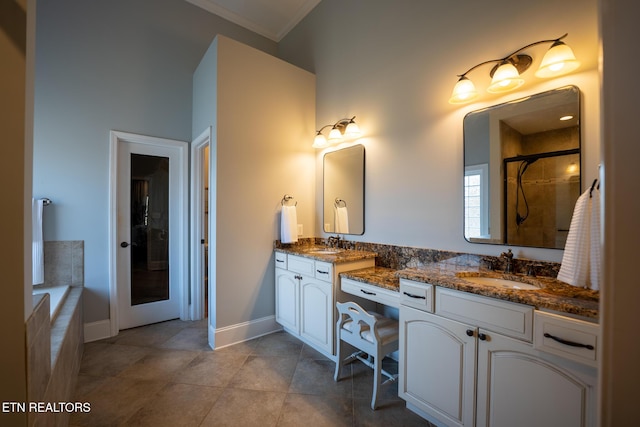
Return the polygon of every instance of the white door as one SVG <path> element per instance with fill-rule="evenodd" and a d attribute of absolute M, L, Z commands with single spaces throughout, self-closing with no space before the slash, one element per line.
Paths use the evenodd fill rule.
<path fill-rule="evenodd" d="M 185 268 L 187 258 L 186 225 L 187 177 L 186 156 L 187 144 L 183 142 L 116 132 L 112 132 L 112 147 L 116 152 L 117 165 L 115 169 L 115 186 L 116 194 L 112 196 L 115 201 L 115 235 L 112 241 L 115 247 L 115 269 L 116 285 L 112 292 L 111 304 L 117 301 L 115 314 L 118 330 L 149 324 L 181 317 L 183 297 L 188 285 Z"/>

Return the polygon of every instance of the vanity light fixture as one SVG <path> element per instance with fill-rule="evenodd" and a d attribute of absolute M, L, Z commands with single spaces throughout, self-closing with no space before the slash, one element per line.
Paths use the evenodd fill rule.
<path fill-rule="evenodd" d="M 333 125 L 329 124 L 322 127 L 316 133 L 313 145 L 313 148 L 325 148 L 331 144 L 340 142 L 344 140 L 360 138 L 361 134 L 360 129 L 354 120 L 355 116 L 351 118 L 344 118 L 339 120 Z M 332 127 L 327 138 L 322 132 L 326 127 Z"/>
<path fill-rule="evenodd" d="M 474 66 L 462 74 L 458 75 L 459 79 L 454 88 L 449 103 L 454 104 L 461 104 L 469 102 L 477 98 L 478 94 L 474 84 L 466 75 L 473 70 L 485 64 L 496 63 L 489 73 L 492 79 L 487 91 L 491 93 L 499 93 L 513 90 L 521 86 L 525 82 L 520 76 L 532 65 L 533 59 L 530 55 L 519 53 L 526 49 L 544 43 L 552 43 L 552 47 L 545 54 L 535 75 L 541 78 L 554 77 L 568 73 L 576 69 L 581 64 L 576 59 L 571 48 L 561 41 L 568 33 L 556 39 L 543 40 L 532 43 L 516 50 L 503 58 L 488 60 Z"/>

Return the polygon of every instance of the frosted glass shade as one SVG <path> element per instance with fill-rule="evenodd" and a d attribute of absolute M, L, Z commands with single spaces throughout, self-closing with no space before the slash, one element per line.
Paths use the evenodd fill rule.
<path fill-rule="evenodd" d="M 331 130 L 328 137 L 329 141 L 332 141 L 339 140 L 342 138 L 342 134 L 339 129 L 334 127 Z"/>
<path fill-rule="evenodd" d="M 312 146 L 314 148 L 322 148 L 326 146 L 327 146 L 327 141 L 324 135 L 320 133 L 318 133 L 315 137 L 314 142 Z"/>
<path fill-rule="evenodd" d="M 504 62 L 495 72 L 491 83 L 487 90 L 488 92 L 493 93 L 505 92 L 508 91 L 513 90 L 521 86 L 525 82 L 520 77 L 518 72 L 514 65 L 508 62 Z"/>
<path fill-rule="evenodd" d="M 469 102 L 473 100 L 478 97 L 478 93 L 473 82 L 466 77 L 462 76 L 459 80 L 454 87 L 452 94 L 449 100 L 449 104 L 460 104 Z"/>
<path fill-rule="evenodd" d="M 556 41 L 546 53 L 542 60 L 539 69 L 535 72 L 536 77 L 545 78 L 553 77 L 571 72 L 580 66 L 580 62 L 577 61 L 572 49 L 561 41 Z"/>
<path fill-rule="evenodd" d="M 358 125 L 355 122 L 351 121 L 346 127 L 345 132 L 344 134 L 345 138 L 357 138 L 361 136 L 361 132 Z"/>

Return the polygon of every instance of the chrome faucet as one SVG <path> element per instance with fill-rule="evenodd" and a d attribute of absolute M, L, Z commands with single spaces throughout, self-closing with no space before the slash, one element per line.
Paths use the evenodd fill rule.
<path fill-rule="evenodd" d="M 335 235 L 337 236 L 332 236 L 328 237 L 328 245 L 331 247 L 337 247 L 341 238 L 340 237 L 339 235 Z"/>
<path fill-rule="evenodd" d="M 505 258 L 506 262 L 505 273 L 512 273 L 513 271 L 513 260 L 514 254 L 513 254 L 511 249 L 508 249 L 508 252 L 505 252 L 501 253 L 500 257 Z"/>

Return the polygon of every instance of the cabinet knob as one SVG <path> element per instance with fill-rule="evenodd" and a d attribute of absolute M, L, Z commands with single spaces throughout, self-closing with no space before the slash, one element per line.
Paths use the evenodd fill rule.
<path fill-rule="evenodd" d="M 470 329 L 469 329 L 467 330 L 466 331 L 466 335 L 470 337 L 474 336 L 474 331 Z"/>
<path fill-rule="evenodd" d="M 487 340 L 487 335 L 483 333 L 479 333 L 478 336 L 479 339 L 483 341 Z"/>

